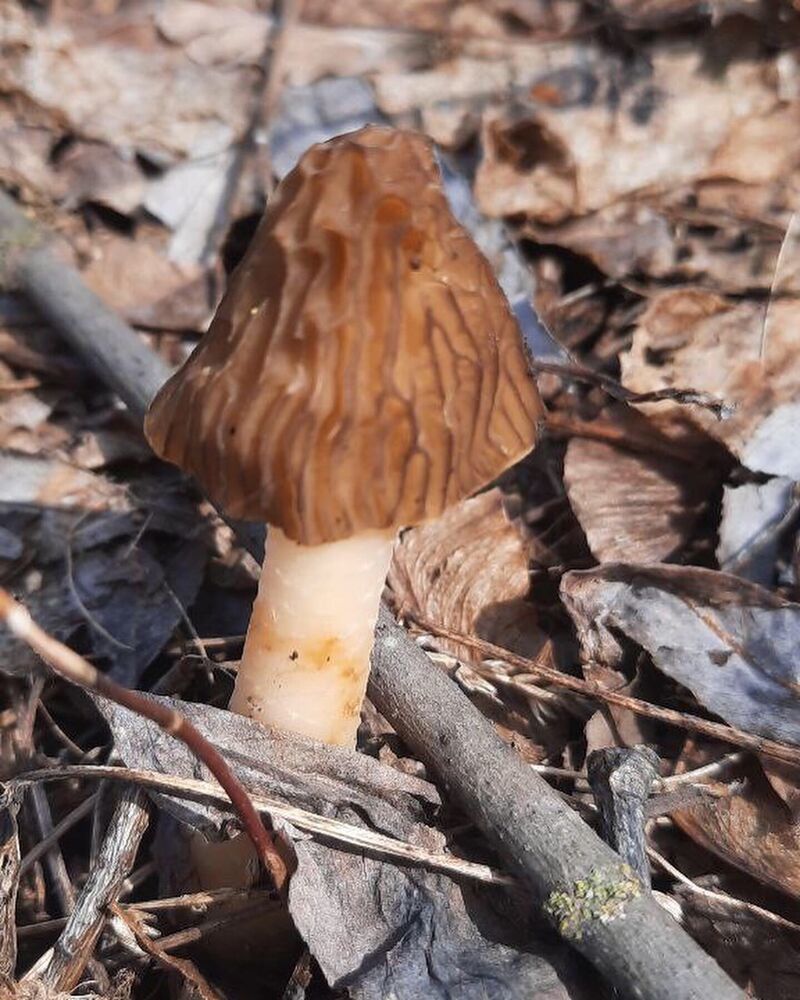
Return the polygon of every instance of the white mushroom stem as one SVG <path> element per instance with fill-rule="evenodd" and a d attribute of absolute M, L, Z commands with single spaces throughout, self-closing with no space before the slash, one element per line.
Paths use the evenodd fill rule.
<path fill-rule="evenodd" d="M 393 549 L 395 533 L 368 531 L 346 540 L 306 547 L 289 540 L 279 529 L 270 528 L 262 572 L 230 709 L 270 726 L 306 735 L 331 744 L 354 746 L 367 680 L 379 603 Z"/>

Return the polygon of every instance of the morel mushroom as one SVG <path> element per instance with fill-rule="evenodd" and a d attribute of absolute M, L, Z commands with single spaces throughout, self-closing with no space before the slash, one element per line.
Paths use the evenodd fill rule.
<path fill-rule="evenodd" d="M 161 456 L 194 474 L 211 498 L 232 517 L 267 522 L 270 527 L 260 585 L 230 708 L 265 723 L 340 745 L 354 745 L 367 678 L 376 616 L 397 530 L 435 517 L 500 474 L 534 447 L 542 411 L 516 322 L 487 262 L 448 207 L 430 144 L 421 134 L 369 126 L 312 147 L 279 186 L 208 330 L 191 357 L 156 396 L 145 422 L 148 439 Z"/>

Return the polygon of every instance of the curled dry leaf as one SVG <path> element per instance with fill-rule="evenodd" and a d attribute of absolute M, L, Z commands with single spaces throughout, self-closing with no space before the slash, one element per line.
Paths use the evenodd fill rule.
<path fill-rule="evenodd" d="M 524 600 L 529 590 L 529 550 L 522 525 L 509 517 L 504 508 L 502 491 L 493 489 L 457 504 L 434 521 L 407 531 L 396 545 L 388 579 L 399 610 L 430 620 L 457 631 L 478 636 L 527 656 L 535 656 L 545 639 L 537 626 L 534 608 Z M 449 644 L 455 655 L 471 660 L 473 653 L 455 644 Z"/>
<path fill-rule="evenodd" d="M 542 997 L 551 1000 L 572 1000 L 588 995 L 564 984 L 561 948 L 542 945 L 521 908 L 497 886 L 488 895 L 476 894 L 443 876 L 374 859 L 362 853 L 334 849 L 287 827 L 299 864 L 290 884 L 289 907 L 295 923 L 332 986 L 346 987 L 356 1000 L 383 1000 L 386 996 L 480 999 L 490 986 L 510 998 Z M 181 703 L 180 709 L 223 753 L 248 790 L 432 849 L 443 851 L 446 837 L 426 822 L 426 815 L 439 801 L 436 789 L 427 782 L 387 767 L 360 753 L 265 728 L 247 718 L 207 706 Z M 129 767 L 164 771 L 174 776 L 197 777 L 197 764 L 189 751 L 154 725 L 113 704 L 96 699 L 114 734 L 117 751 Z M 209 834 L 220 829 L 224 815 L 201 803 L 158 794 L 153 797 L 171 816 Z"/>
<path fill-rule="evenodd" d="M 564 467 L 564 480 L 571 505 L 586 535 L 591 551 L 600 562 L 626 561 L 640 563 L 659 562 L 675 554 L 687 541 L 719 474 L 711 466 L 699 467 L 691 461 L 683 462 L 668 455 L 628 451 L 600 441 L 573 438 L 567 448 Z"/>
<path fill-rule="evenodd" d="M 716 395 L 735 408 L 730 418 L 721 421 L 695 407 L 678 407 L 668 403 L 658 405 L 662 423 L 669 418 L 680 424 L 688 419 L 725 444 L 741 461 L 753 470 L 800 479 L 800 460 L 791 429 L 796 423 L 800 401 L 800 355 L 797 350 L 797 330 L 800 323 L 800 301 L 779 298 L 771 303 L 765 332 L 765 304 L 750 301 L 733 302 L 703 290 L 685 288 L 668 291 L 654 297 L 640 321 L 629 352 L 621 356 L 623 380 L 627 388 L 643 392 L 685 384 Z"/>
<path fill-rule="evenodd" d="M 649 652 L 657 668 L 692 691 L 699 702 L 734 726 L 775 739 L 800 744 L 800 672 L 796 652 L 800 623 L 800 606 L 784 600 L 769 591 L 733 576 L 693 567 L 610 565 L 587 572 L 571 571 L 562 580 L 561 594 L 577 629 L 584 659 L 615 666 L 621 658 L 620 632 Z"/>
<path fill-rule="evenodd" d="M 690 809 L 672 813 L 672 818 L 683 830 L 704 847 L 760 880 L 800 899 L 800 824 L 773 788 L 757 762 L 752 759 L 741 764 L 737 772 L 728 776 L 728 781 L 734 783 L 712 782 L 709 789 L 716 795 L 698 799 Z M 679 770 L 687 770 L 706 762 L 704 753 L 690 745 L 682 759 Z"/>

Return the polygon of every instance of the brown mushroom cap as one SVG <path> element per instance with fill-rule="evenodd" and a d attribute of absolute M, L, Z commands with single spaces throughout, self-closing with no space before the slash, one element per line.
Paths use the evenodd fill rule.
<path fill-rule="evenodd" d="M 147 414 L 145 431 L 156 453 L 194 475 L 211 498 L 232 517 L 269 522 L 298 543 L 317 544 L 344 538 L 363 530 L 396 528 L 435 517 L 497 476 L 533 448 L 542 411 L 515 320 L 487 261 L 448 208 L 429 141 L 417 133 L 369 126 L 312 147 L 279 186 L 205 336 L 187 362 L 161 389 Z"/>

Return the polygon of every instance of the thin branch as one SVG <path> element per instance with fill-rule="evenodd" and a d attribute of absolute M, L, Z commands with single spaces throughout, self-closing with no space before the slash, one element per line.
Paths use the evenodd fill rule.
<path fill-rule="evenodd" d="M 339 844 L 418 865 L 451 875 L 496 885 L 519 886 L 518 879 L 485 865 L 427 849 L 376 832 L 366 828 L 359 827 L 263 796 L 255 794 L 250 798 L 255 808 L 264 815 L 281 817 L 298 828 Z M 212 803 L 223 810 L 230 802 L 222 789 L 209 782 L 141 769 L 103 765 L 68 765 L 18 774 L 9 784 L 23 786 L 29 782 L 61 780 L 71 778 L 119 780 L 139 785 L 168 795 Z"/>
<path fill-rule="evenodd" d="M 733 412 L 731 405 L 709 393 L 693 389 L 667 388 L 645 392 L 636 392 L 627 388 L 609 376 L 592 370 L 578 364 L 554 362 L 532 359 L 529 366 L 536 372 L 554 374 L 569 380 L 585 382 L 601 389 L 612 398 L 626 403 L 639 404 L 670 401 L 685 405 L 690 404 L 696 405 L 710 411 L 720 420 L 728 418 Z"/>
<path fill-rule="evenodd" d="M 52 844 L 57 842 L 65 833 L 73 827 L 92 811 L 98 799 L 98 792 L 82 800 L 76 808 L 71 811 L 53 826 L 48 836 L 38 842 L 23 858 L 20 867 L 20 873 L 22 874 L 41 857 L 48 851 Z"/>
<path fill-rule="evenodd" d="M 140 693 L 122 686 L 100 672 L 81 656 L 37 626 L 26 609 L 0 587 L 0 617 L 15 636 L 27 643 L 61 676 L 82 688 L 94 691 L 114 702 L 152 721 L 170 735 L 184 743 L 208 768 L 228 795 L 265 868 L 279 892 L 285 891 L 288 876 L 287 865 L 253 806 L 248 794 L 220 754 L 188 719 L 175 710 L 150 700 Z"/>
<path fill-rule="evenodd" d="M 141 915 L 129 910 L 125 910 L 113 902 L 110 906 L 111 913 L 121 921 L 132 935 L 140 948 L 163 968 L 180 974 L 194 990 L 188 990 L 190 994 L 196 991 L 203 1000 L 222 1000 L 222 995 L 213 988 L 191 960 L 167 955 L 162 942 L 152 941 L 147 932 L 147 928 Z"/>
<path fill-rule="evenodd" d="M 566 674 L 476 637 L 452 630 L 437 624 L 415 613 L 407 616 L 428 632 L 469 647 L 486 659 L 493 659 L 540 678 L 583 697 L 619 706 L 636 714 L 652 718 L 669 725 L 695 732 L 757 753 L 800 766 L 800 747 L 767 739 L 727 725 L 656 705 L 602 687 L 592 682 Z M 531 686 L 527 682 L 477 663 L 470 664 L 480 675 L 490 677 L 493 682 L 524 692 Z"/>
<path fill-rule="evenodd" d="M 106 923 L 108 905 L 118 898 L 128 874 L 132 870 L 141 841 L 149 823 L 148 801 L 143 791 L 129 785 L 120 790 L 99 852 L 61 934 L 52 949 L 45 953 L 26 974 L 23 981 L 40 978 L 51 993 L 70 993 L 79 982 L 92 958 L 95 947 Z"/>
<path fill-rule="evenodd" d="M 652 848 L 648 846 L 647 853 L 651 860 L 695 894 L 720 904 L 729 909 L 745 911 L 794 933 L 800 933 L 800 925 L 793 922 L 771 911 L 750 902 L 702 887 L 692 880 L 669 862 L 665 857 Z"/>

